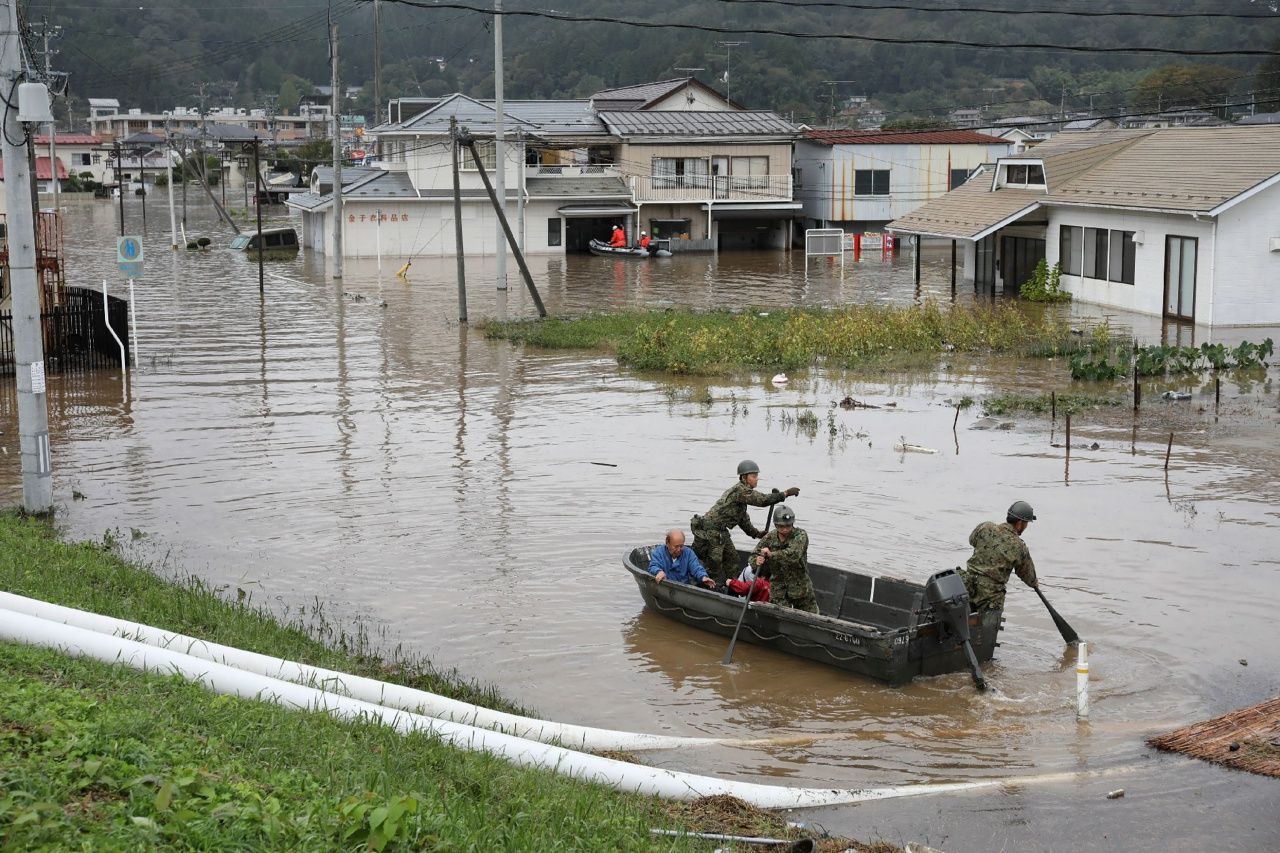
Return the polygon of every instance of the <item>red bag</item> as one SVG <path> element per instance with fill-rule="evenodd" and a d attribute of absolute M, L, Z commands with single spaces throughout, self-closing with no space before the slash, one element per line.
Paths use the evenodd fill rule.
<path fill-rule="evenodd" d="M 751 600 L 766 603 L 770 601 L 771 585 L 767 579 L 757 578 Z M 726 585 L 730 592 L 738 596 L 745 596 L 752 587 L 751 583 L 735 579 L 727 581 Z"/>

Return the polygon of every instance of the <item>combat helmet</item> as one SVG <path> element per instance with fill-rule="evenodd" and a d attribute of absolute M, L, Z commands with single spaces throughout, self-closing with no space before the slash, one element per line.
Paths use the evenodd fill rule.
<path fill-rule="evenodd" d="M 791 508 L 785 505 L 781 505 L 775 510 L 774 517 L 775 526 L 779 526 L 783 525 L 794 526 L 795 522 L 795 513 Z"/>
<path fill-rule="evenodd" d="M 760 471 L 759 467 L 753 460 L 742 460 L 737 467 L 737 473 L 739 477 L 753 473 L 758 474 Z"/>
<path fill-rule="evenodd" d="M 1029 522 L 1036 520 L 1036 516 L 1030 504 L 1020 500 L 1013 503 L 1010 507 L 1007 513 L 1008 518 Z"/>

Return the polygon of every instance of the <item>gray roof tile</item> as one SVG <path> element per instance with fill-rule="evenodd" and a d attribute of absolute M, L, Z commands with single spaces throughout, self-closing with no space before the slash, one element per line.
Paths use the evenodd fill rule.
<path fill-rule="evenodd" d="M 773 136 L 798 137 L 802 131 L 771 111 L 606 111 L 600 113 L 600 118 L 612 133 L 624 137 L 647 136 Z"/>

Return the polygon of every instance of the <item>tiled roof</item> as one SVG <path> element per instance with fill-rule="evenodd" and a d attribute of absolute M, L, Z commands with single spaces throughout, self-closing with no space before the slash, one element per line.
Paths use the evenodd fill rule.
<path fill-rule="evenodd" d="M 939 145 L 962 144 L 1006 144 L 1006 140 L 969 130 L 952 130 L 906 131 L 823 130 L 810 130 L 805 132 L 804 137 L 815 142 L 832 145 L 883 144 L 918 144 Z"/>
<path fill-rule="evenodd" d="M 510 135 L 519 130 L 540 135 L 604 134 L 604 128 L 586 100 L 514 100 L 504 102 L 504 128 Z M 446 135 L 449 131 L 451 118 L 456 118 L 459 126 L 478 136 L 492 136 L 496 128 L 496 113 L 493 101 L 483 101 L 460 95 L 453 95 L 409 119 L 400 123 L 379 125 L 376 131 L 379 135 L 405 133 L 429 135 Z"/>
<path fill-rule="evenodd" d="M 57 133 L 55 139 L 56 144 L 61 145 L 97 145 L 101 143 L 101 139 L 95 135 L 84 133 Z M 37 145 L 48 145 L 49 139 L 47 134 L 34 136 L 34 140 Z"/>
<path fill-rule="evenodd" d="M 347 181 L 347 169 L 343 170 L 343 200 L 361 201 L 420 197 L 405 172 L 392 172 L 379 169 L 353 169 L 353 180 Z M 306 193 L 291 193 L 286 202 L 288 206 L 304 210 L 316 210 L 330 206 L 333 200 L 333 193 L 320 194 Z M 323 182 L 332 183 L 332 167 L 317 167 L 316 172 L 328 168 L 328 175 L 321 178 Z"/>
<path fill-rule="evenodd" d="M 1280 125 L 1256 125 L 1240 127 L 1180 128 L 1084 132 L 1059 135 L 1016 158 L 1043 160 L 1048 191 L 1002 188 L 992 191 L 990 180 L 976 179 L 926 204 L 887 226 L 894 231 L 970 239 L 1032 204 L 1094 205 L 1125 209 L 1169 211 L 1188 214 L 1205 214 L 1280 174 Z"/>
<path fill-rule="evenodd" d="M 701 136 L 705 137 L 748 136 L 796 137 L 802 132 L 772 111 L 606 111 L 599 114 L 609 131 L 622 137 L 651 136 Z"/>
<path fill-rule="evenodd" d="M 638 101 L 642 103 L 646 103 L 669 94 L 686 84 L 688 78 L 679 78 L 670 80 L 652 82 L 603 90 L 592 95 L 592 101 L 611 100 Z"/>

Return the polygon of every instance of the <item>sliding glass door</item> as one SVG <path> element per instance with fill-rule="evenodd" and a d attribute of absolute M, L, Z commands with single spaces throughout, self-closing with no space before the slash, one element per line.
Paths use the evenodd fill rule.
<path fill-rule="evenodd" d="M 1166 237 L 1165 270 L 1165 292 L 1164 313 L 1166 317 L 1195 321 L 1196 264 L 1197 258 L 1197 238 L 1171 236 Z"/>

